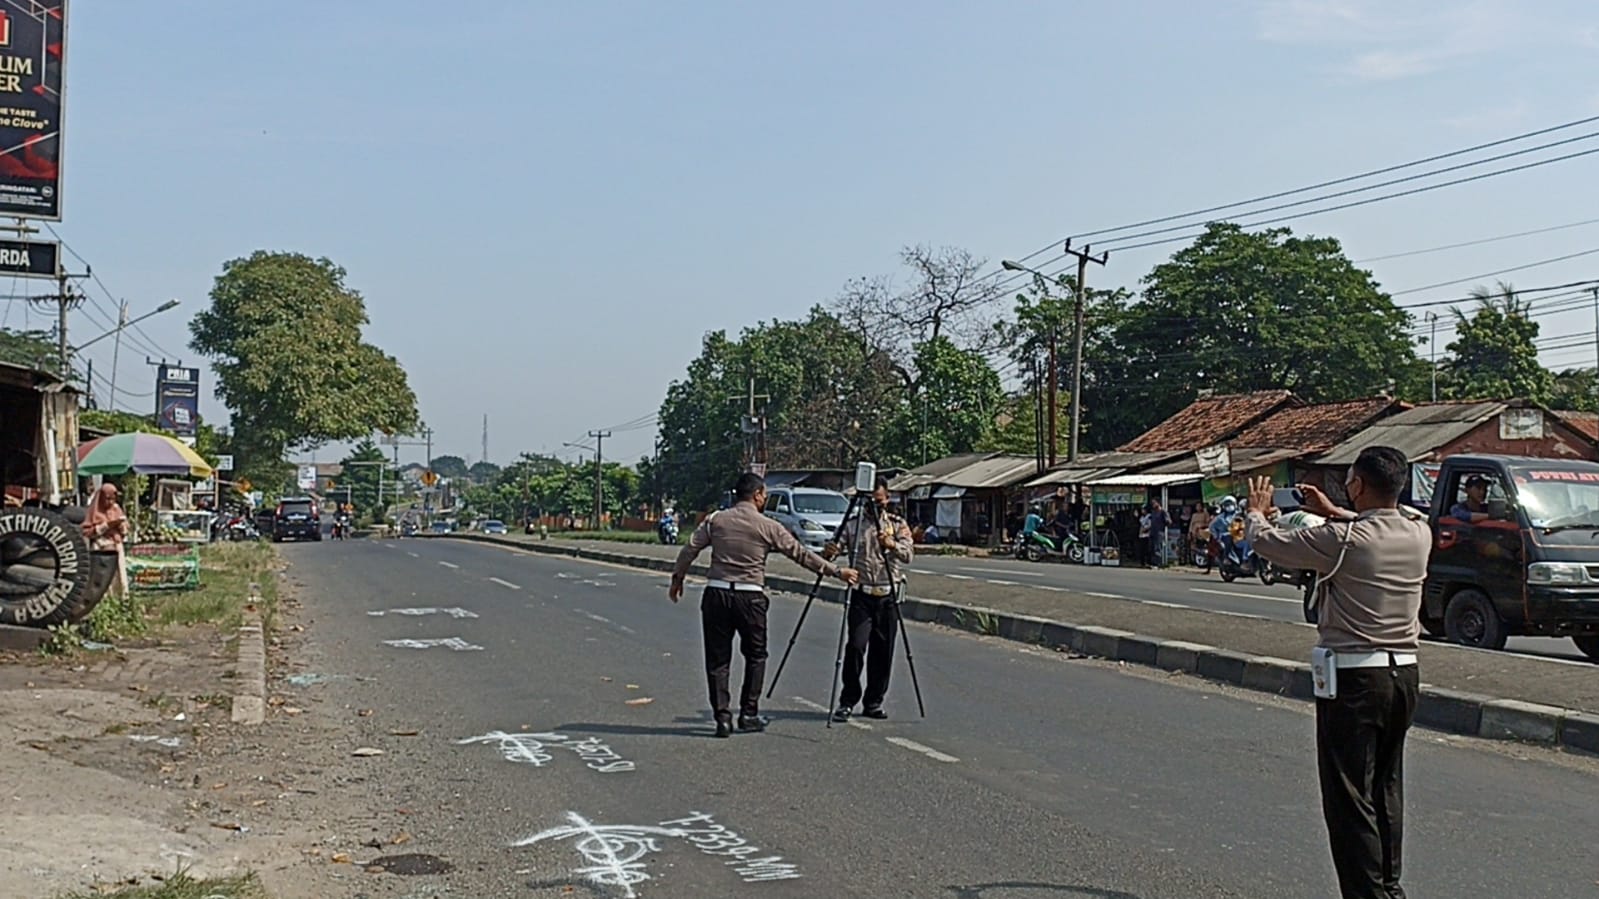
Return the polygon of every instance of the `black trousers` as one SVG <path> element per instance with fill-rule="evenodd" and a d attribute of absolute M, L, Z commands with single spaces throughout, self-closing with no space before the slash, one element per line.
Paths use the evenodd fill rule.
<path fill-rule="evenodd" d="M 849 709 L 862 700 L 866 709 L 880 708 L 888 690 L 893 660 L 894 645 L 898 632 L 898 620 L 893 596 L 876 597 L 857 590 L 851 593 L 840 706 Z M 863 695 L 861 681 L 863 666 L 866 672 L 866 685 Z"/>
<path fill-rule="evenodd" d="M 1337 673 L 1337 698 L 1316 700 L 1317 753 L 1324 816 L 1329 834 L 1331 851 L 1343 899 L 1405 899 L 1400 883 L 1403 818 L 1403 755 L 1405 739 L 1417 707 L 1420 673 L 1415 665 L 1402 667 L 1340 669 Z"/>
<path fill-rule="evenodd" d="M 746 662 L 740 704 L 740 715 L 751 716 L 758 714 L 767 657 L 767 617 L 769 601 L 764 593 L 707 587 L 704 591 L 701 606 L 705 659 L 711 707 L 718 721 L 731 718 L 730 674 L 734 634 L 739 637 L 739 649 Z"/>

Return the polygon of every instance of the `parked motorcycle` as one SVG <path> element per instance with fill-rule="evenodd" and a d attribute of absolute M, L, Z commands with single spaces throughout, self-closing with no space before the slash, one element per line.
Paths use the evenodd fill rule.
<path fill-rule="evenodd" d="M 1064 539 L 1055 537 L 1038 529 L 1029 534 L 1023 533 L 1018 535 L 1012 549 L 1016 558 L 1034 562 L 1049 560 L 1062 560 L 1077 564 L 1086 562 L 1086 548 L 1082 541 L 1074 535 L 1068 534 Z"/>
<path fill-rule="evenodd" d="M 260 535 L 253 521 L 248 517 L 241 515 L 224 515 L 216 517 L 213 521 L 212 541 L 224 541 L 228 542 L 251 541 L 260 539 Z"/>

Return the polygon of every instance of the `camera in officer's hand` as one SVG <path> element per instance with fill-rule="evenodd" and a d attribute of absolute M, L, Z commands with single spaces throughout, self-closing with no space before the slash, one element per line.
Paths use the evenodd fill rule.
<path fill-rule="evenodd" d="M 1300 510 L 1304 505 L 1304 495 L 1299 489 L 1291 487 L 1275 488 L 1273 495 L 1272 504 L 1280 513 L 1288 513 Z"/>

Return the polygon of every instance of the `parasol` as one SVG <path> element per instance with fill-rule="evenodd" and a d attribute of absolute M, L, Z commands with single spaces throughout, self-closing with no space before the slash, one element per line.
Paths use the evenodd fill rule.
<path fill-rule="evenodd" d="M 193 450 L 173 437 L 154 433 L 129 433 L 116 435 L 82 444 L 78 447 L 79 473 L 86 475 L 122 475 L 130 472 L 143 475 L 177 475 L 203 478 L 211 476 L 213 468 Z"/>

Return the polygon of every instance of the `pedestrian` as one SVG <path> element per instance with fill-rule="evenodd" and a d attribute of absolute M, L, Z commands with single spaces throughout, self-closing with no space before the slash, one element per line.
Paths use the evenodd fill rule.
<path fill-rule="evenodd" d="M 1161 503 L 1153 500 L 1150 505 L 1149 522 L 1149 554 L 1151 563 L 1158 567 L 1163 566 L 1165 562 L 1166 535 L 1170 522 L 1168 516 Z"/>
<path fill-rule="evenodd" d="M 763 480 L 752 472 L 740 475 L 732 492 L 733 505 L 705 517 L 678 556 L 668 593 L 674 604 L 683 596 L 685 578 L 695 559 L 709 546 L 713 553 L 701 604 L 702 629 L 710 700 L 716 723 L 716 737 L 725 738 L 733 734 L 730 687 L 733 638 L 736 633 L 745 668 L 737 727 L 742 732 L 764 731 L 767 721 L 759 715 L 759 698 L 763 686 L 767 651 L 767 616 L 769 602 L 764 590 L 766 557 L 775 549 L 815 573 L 833 576 L 852 586 L 859 580 L 856 570 L 840 567 L 805 548 L 785 527 L 762 513 L 767 494 Z"/>
<path fill-rule="evenodd" d="M 118 501 L 119 491 L 115 484 L 106 481 L 96 492 L 84 520 L 82 530 L 92 552 L 116 553 L 117 559 L 116 594 L 125 598 L 129 592 L 124 551 L 125 542 L 129 532 L 129 521 Z"/>
<path fill-rule="evenodd" d="M 1197 563 L 1201 560 L 1203 554 L 1208 554 L 1209 530 L 1211 516 L 1203 503 L 1195 503 L 1187 531 L 1191 550 L 1191 560 Z"/>
<path fill-rule="evenodd" d="M 1405 453 L 1392 447 L 1378 446 L 1363 449 L 1346 475 L 1345 489 L 1356 511 L 1338 508 L 1315 486 L 1300 484 L 1304 510 L 1329 519 L 1324 525 L 1291 531 L 1276 527 L 1267 518 L 1274 491 L 1269 478 L 1251 479 L 1248 518 L 1249 541 L 1258 555 L 1285 568 L 1315 570 L 1319 576 L 1313 601 L 1318 609 L 1318 641 L 1311 660 L 1316 697 L 1316 742 L 1323 809 L 1334 865 L 1344 899 L 1402 899 L 1403 751 L 1419 698 L 1419 614 L 1432 536 L 1428 524 L 1397 504 L 1411 470 Z"/>
<path fill-rule="evenodd" d="M 892 669 L 894 642 L 898 634 L 898 603 L 904 579 L 903 567 L 913 560 L 913 539 L 907 522 L 889 511 L 889 493 L 886 480 L 877 479 L 871 507 L 843 523 L 837 543 L 829 543 L 823 555 L 830 560 L 848 547 L 860 577 L 849 599 L 847 641 L 844 659 L 842 692 L 832 717 L 840 723 L 848 720 L 856 703 L 863 703 L 863 716 L 874 719 L 888 718 L 883 708 Z M 861 682 L 863 666 L 866 672 L 866 685 L 863 693 Z"/>

